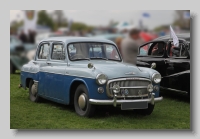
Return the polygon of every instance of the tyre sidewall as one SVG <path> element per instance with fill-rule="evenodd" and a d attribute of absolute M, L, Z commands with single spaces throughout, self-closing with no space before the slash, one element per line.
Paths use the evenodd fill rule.
<path fill-rule="evenodd" d="M 74 106 L 75 110 L 78 115 L 83 116 L 89 117 L 93 115 L 94 111 L 94 105 L 90 104 L 89 102 L 89 98 L 88 91 L 85 85 L 81 84 L 82 85 L 79 85 L 75 92 L 74 101 Z M 85 93 L 86 101 L 86 110 L 84 111 L 79 107 L 78 102 L 79 96 L 83 93 Z"/>
<path fill-rule="evenodd" d="M 31 91 L 32 86 L 34 83 L 32 79 L 29 83 L 29 99 L 33 102 L 39 102 L 39 96 L 38 95 L 34 96 Z"/>

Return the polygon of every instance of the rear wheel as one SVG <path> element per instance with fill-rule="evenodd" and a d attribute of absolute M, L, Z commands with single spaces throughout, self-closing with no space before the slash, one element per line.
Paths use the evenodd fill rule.
<path fill-rule="evenodd" d="M 75 110 L 78 115 L 86 117 L 90 117 L 93 116 L 95 110 L 95 106 L 89 103 L 88 92 L 86 87 L 84 86 L 86 85 L 81 84 L 81 86 L 80 84 L 76 90 L 74 98 L 74 104 Z"/>
<path fill-rule="evenodd" d="M 29 99 L 34 102 L 39 102 L 40 100 L 40 98 L 35 90 L 36 85 L 35 87 L 34 83 L 32 79 L 29 83 Z"/>
<path fill-rule="evenodd" d="M 138 109 L 134 110 L 136 111 L 136 113 L 143 115 L 149 115 L 153 112 L 155 104 L 153 105 L 149 103 L 148 106 L 148 108 L 146 109 Z"/>

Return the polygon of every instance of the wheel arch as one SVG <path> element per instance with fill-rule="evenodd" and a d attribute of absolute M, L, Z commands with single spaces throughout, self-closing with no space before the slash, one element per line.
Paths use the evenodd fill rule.
<path fill-rule="evenodd" d="M 84 79 L 77 78 L 73 80 L 72 81 L 69 88 L 69 104 L 73 104 L 74 99 L 74 95 L 77 88 L 80 84 L 84 84 L 86 87 L 88 91 L 88 96 L 90 93 L 89 92 L 89 88 L 86 82 L 87 81 L 82 80 Z"/>

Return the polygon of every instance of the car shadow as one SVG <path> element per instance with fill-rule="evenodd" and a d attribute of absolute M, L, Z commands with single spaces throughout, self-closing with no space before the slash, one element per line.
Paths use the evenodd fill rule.
<path fill-rule="evenodd" d="M 169 98 L 177 101 L 181 101 L 185 102 L 190 103 L 190 98 L 187 94 L 175 92 L 174 91 L 162 90 L 160 92 L 160 96 L 163 96 L 163 98 Z"/>
<path fill-rule="evenodd" d="M 146 116 L 142 115 L 141 115 L 137 113 L 133 110 L 121 110 L 120 106 L 114 107 L 111 105 L 105 105 L 99 106 L 101 105 L 96 105 L 95 108 L 95 114 L 90 118 L 94 119 L 92 118 L 99 119 L 106 118 L 114 116 L 120 116 L 118 115 L 125 117 L 133 117 L 137 118 L 137 117 L 141 118 Z M 45 99 L 42 98 L 42 100 L 43 101 L 39 102 L 45 104 L 50 105 L 57 108 L 61 110 L 66 110 L 71 112 L 76 113 L 73 105 L 67 105 L 61 104 Z"/>

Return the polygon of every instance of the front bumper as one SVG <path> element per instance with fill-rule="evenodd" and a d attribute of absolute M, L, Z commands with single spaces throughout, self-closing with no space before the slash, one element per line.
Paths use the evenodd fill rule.
<path fill-rule="evenodd" d="M 116 108 L 116 105 L 129 102 L 135 103 L 133 102 L 147 102 L 152 104 L 153 106 L 154 104 L 154 102 L 162 101 L 163 99 L 162 95 L 161 97 L 154 98 L 154 95 L 151 95 L 151 98 L 145 99 L 130 100 L 117 100 L 115 96 L 113 100 L 101 100 L 93 99 L 89 99 L 89 103 L 91 104 L 100 105 L 114 105 Z"/>

